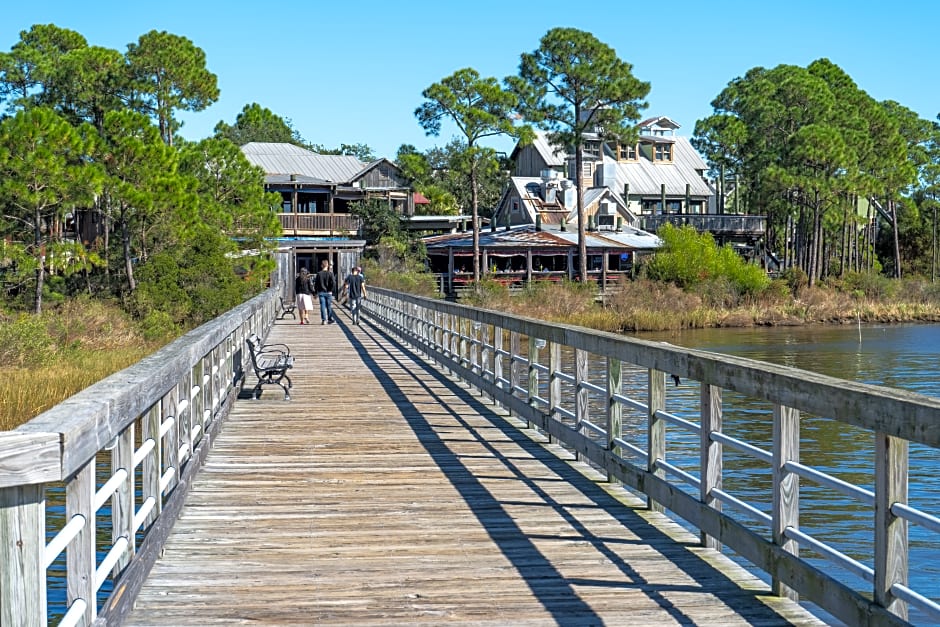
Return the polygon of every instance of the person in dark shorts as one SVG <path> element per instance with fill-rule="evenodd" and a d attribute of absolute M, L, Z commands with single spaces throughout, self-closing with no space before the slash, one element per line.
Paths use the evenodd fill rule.
<path fill-rule="evenodd" d="M 314 276 L 314 288 L 317 294 L 320 306 L 321 320 L 321 324 L 333 324 L 335 321 L 333 316 L 332 307 L 333 296 L 336 291 L 336 279 L 334 274 L 331 270 L 331 263 L 327 260 L 321 261 L 321 270 Z"/>

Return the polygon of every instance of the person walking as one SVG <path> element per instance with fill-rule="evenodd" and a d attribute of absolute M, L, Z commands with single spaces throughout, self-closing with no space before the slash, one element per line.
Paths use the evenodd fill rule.
<path fill-rule="evenodd" d="M 346 292 L 352 317 L 353 323 L 359 325 L 361 302 L 367 295 L 364 276 L 361 273 L 361 267 L 357 266 L 352 269 L 351 274 L 345 279 L 344 286 L 344 291 Z"/>
<path fill-rule="evenodd" d="M 312 301 L 313 287 L 310 274 L 305 267 L 302 267 L 295 280 L 295 290 L 297 309 L 299 313 L 300 321 L 300 325 L 309 324 L 309 314 L 313 307 Z"/>
<path fill-rule="evenodd" d="M 331 265 L 329 261 L 325 259 L 321 262 L 321 270 L 314 276 L 314 290 L 317 294 L 319 301 L 322 325 L 331 324 L 335 322 L 332 310 L 332 302 L 334 294 L 336 291 L 336 279 L 334 274 L 331 270 Z"/>

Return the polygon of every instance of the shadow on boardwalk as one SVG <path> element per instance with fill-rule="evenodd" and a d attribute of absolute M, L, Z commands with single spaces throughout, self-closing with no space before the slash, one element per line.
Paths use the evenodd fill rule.
<path fill-rule="evenodd" d="M 819 623 L 796 604 L 767 595 L 767 586 L 720 554 L 696 546 L 695 537 L 661 515 L 640 509 L 642 503 L 582 464 L 570 464 L 572 457 L 451 379 L 375 326 L 351 327 L 343 317 L 339 325 L 323 327 L 277 324 L 270 341 L 289 343 L 298 357 L 292 403 L 267 389 L 261 401 L 239 401 L 198 478 L 163 559 L 154 568 L 129 624 L 414 624 L 418 623 L 603 625 L 652 624 L 786 625 Z"/>

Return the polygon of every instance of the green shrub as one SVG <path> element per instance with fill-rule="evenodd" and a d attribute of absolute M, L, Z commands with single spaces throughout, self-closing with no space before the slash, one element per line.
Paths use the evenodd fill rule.
<path fill-rule="evenodd" d="M 22 314 L 10 321 L 0 321 L 0 363 L 7 367 L 35 367 L 51 363 L 55 355 L 55 344 L 51 336 L 47 332 L 44 319 L 40 316 Z"/>

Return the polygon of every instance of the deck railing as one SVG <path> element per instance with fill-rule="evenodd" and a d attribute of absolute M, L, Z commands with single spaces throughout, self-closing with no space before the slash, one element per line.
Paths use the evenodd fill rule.
<path fill-rule="evenodd" d="M 665 224 L 669 223 L 678 227 L 689 225 L 701 232 L 709 232 L 721 235 L 729 235 L 759 237 L 765 235 L 767 218 L 763 216 L 723 214 L 668 214 L 664 215 L 641 215 L 642 229 L 654 233 Z"/>
<path fill-rule="evenodd" d="M 15 430 L 0 433 L 0 625 L 47 625 L 47 598 L 54 576 L 61 586 L 63 568 L 66 589 L 64 607 L 52 609 L 61 626 L 120 623 L 129 610 L 143 580 L 160 551 L 181 507 L 191 479 L 202 463 L 223 416 L 229 411 L 243 372 L 245 338 L 253 332 L 264 338 L 278 311 L 279 288 L 271 288 L 250 301 L 187 334 L 138 363 L 82 391 Z M 45 528 L 51 492 L 58 492 L 64 506 L 61 529 Z M 106 601 L 98 600 L 111 589 Z"/>
<path fill-rule="evenodd" d="M 809 600 L 849 625 L 906 624 L 910 605 L 932 621 L 940 621 L 940 605 L 908 586 L 908 525 L 917 525 L 937 543 L 940 519 L 908 504 L 908 444 L 940 448 L 940 400 L 914 393 L 851 382 L 791 368 L 478 309 L 371 287 L 364 309 L 374 321 L 412 345 L 445 371 L 451 372 L 616 481 L 647 496 L 650 508 L 672 512 L 700 531 L 705 547 L 728 547 L 769 575 L 775 594 Z M 873 475 L 854 482 L 800 460 L 802 421 L 811 415 L 854 426 L 874 437 Z M 814 490 L 830 490 L 871 510 L 873 556 L 856 560 L 799 527 L 817 513 L 800 506 L 801 481 Z M 756 399 L 764 407 L 768 432 L 764 443 L 722 427 L 740 398 Z M 695 415 L 685 416 L 667 410 L 672 378 L 698 388 Z M 744 491 L 730 472 L 732 456 L 772 486 L 762 494 Z M 629 372 L 637 384 L 627 390 L 624 377 Z M 834 574 L 838 568 L 851 575 L 845 577 Z M 854 578 L 865 585 L 849 585 Z"/>
<path fill-rule="evenodd" d="M 279 217 L 283 232 L 288 236 L 297 233 L 322 235 L 326 234 L 340 236 L 353 236 L 359 233 L 362 221 L 356 216 L 348 214 L 331 214 L 325 213 L 303 214 L 281 213 Z"/>

